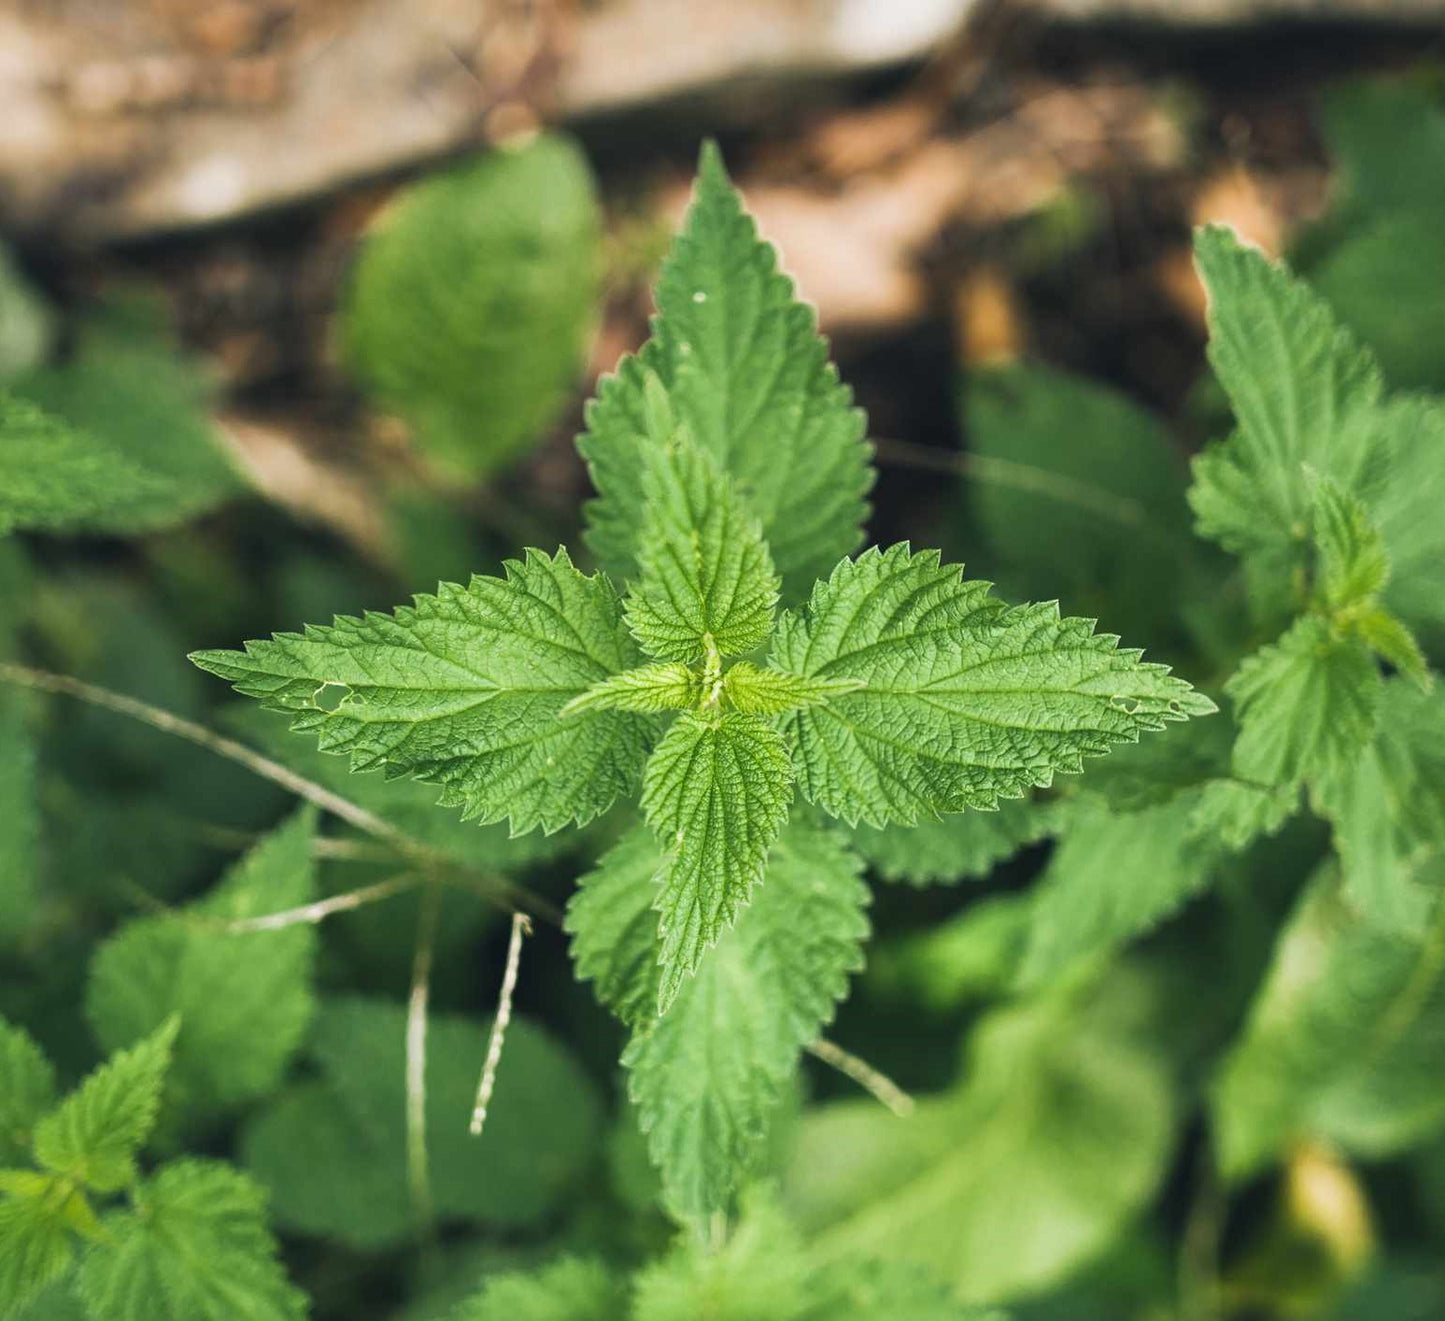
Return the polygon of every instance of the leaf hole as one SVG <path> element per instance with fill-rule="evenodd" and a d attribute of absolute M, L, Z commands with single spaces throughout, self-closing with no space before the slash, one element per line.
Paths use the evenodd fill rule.
<path fill-rule="evenodd" d="M 313 692 L 312 704 L 325 711 L 332 712 L 340 708 L 352 692 L 349 686 L 343 683 L 325 682 Z"/>

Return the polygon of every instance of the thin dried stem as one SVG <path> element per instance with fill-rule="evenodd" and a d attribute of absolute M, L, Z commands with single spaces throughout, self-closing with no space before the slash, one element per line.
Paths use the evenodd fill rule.
<path fill-rule="evenodd" d="M 819 1038 L 806 1048 L 809 1053 L 855 1082 L 899 1118 L 907 1118 L 915 1112 L 915 1102 L 911 1097 L 880 1071 L 827 1039 Z"/>
<path fill-rule="evenodd" d="M 1052 471 L 994 456 L 940 448 L 896 439 L 881 439 L 875 442 L 876 455 L 880 463 L 966 477 L 1010 488 L 1048 496 L 1134 529 L 1144 528 L 1148 523 L 1147 511 L 1141 503 Z"/>
<path fill-rule="evenodd" d="M 424 1242 L 429 1242 L 434 1229 L 434 1211 L 429 1172 L 426 1108 L 426 1064 L 428 1013 L 431 977 L 440 912 L 441 888 L 434 882 L 423 893 L 417 927 L 406 1026 L 406 1151 L 409 1192 L 418 1230 Z"/>
<path fill-rule="evenodd" d="M 358 829 L 386 842 L 398 853 L 436 870 L 458 870 L 454 860 L 352 801 L 237 742 L 196 723 L 132 697 L 71 677 L 0 661 L 0 682 L 68 696 L 134 719 L 220 755 L 325 810 Z M 476 874 L 472 887 L 491 902 L 512 913 L 529 910 L 560 925 L 560 916 L 555 907 L 500 878 Z"/>
<path fill-rule="evenodd" d="M 469 1129 L 472 1136 L 479 1136 L 482 1132 L 494 1088 L 506 1031 L 511 1016 L 513 999 L 519 968 L 523 936 L 531 933 L 531 925 L 525 914 L 515 913 L 513 917 L 504 974 L 497 1013 L 492 1028 Z"/>
<path fill-rule="evenodd" d="M 406 872 L 381 881 L 290 909 L 221 923 L 222 929 L 230 935 L 283 929 L 294 925 L 319 923 L 333 914 L 352 910 L 408 892 L 424 882 L 426 878 L 415 873 Z"/>

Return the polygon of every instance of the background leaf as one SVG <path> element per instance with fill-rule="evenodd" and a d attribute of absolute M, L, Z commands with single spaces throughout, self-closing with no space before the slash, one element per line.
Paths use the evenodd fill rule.
<path fill-rule="evenodd" d="M 380 216 L 361 248 L 348 291 L 341 326 L 347 361 L 378 403 L 401 414 L 413 426 L 417 442 L 440 469 L 456 478 L 477 478 L 516 458 L 550 423 L 579 373 L 598 291 L 600 215 L 589 165 L 570 139 L 548 134 L 518 148 L 500 149 L 433 175 L 403 191 Z"/>

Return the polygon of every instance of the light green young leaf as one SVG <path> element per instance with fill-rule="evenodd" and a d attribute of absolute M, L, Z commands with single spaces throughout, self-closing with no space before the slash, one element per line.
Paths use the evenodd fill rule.
<path fill-rule="evenodd" d="M 1138 629 L 1151 638 L 1179 614 L 1181 581 L 1191 553 L 1186 499 L 1187 471 L 1180 448 L 1159 419 L 1123 395 L 1092 380 L 1039 366 L 1016 364 L 970 374 L 960 385 L 968 448 L 979 471 L 967 484 L 969 507 L 998 559 L 1002 590 L 1017 599 L 1060 599 L 1070 613 L 1127 612 L 1107 617 L 1124 631 Z"/>
<path fill-rule="evenodd" d="M 116 510 L 157 495 L 163 488 L 159 480 L 119 452 L 22 399 L 0 394 L 0 535 L 13 529 L 38 530 L 83 528 Z"/>
<path fill-rule="evenodd" d="M 1056 805 L 1028 798 L 1000 800 L 995 811 L 971 810 L 949 814 L 936 820 L 922 820 L 916 825 L 858 826 L 851 837 L 854 846 L 885 880 L 920 886 L 984 878 L 994 867 L 1026 846 L 1053 834 L 1060 818 Z"/>
<path fill-rule="evenodd" d="M 1313 484 L 1313 527 L 1318 556 L 1319 589 L 1326 611 L 1339 612 L 1373 601 L 1383 591 L 1390 574 L 1390 562 L 1383 538 L 1361 502 L 1328 477 L 1318 477 Z"/>
<path fill-rule="evenodd" d="M 118 489 L 107 502 L 84 512 L 83 526 L 96 531 L 127 534 L 168 527 L 214 508 L 244 489 L 244 481 L 226 453 L 210 417 L 209 384 L 197 365 L 180 352 L 158 306 L 140 299 L 109 304 L 80 325 L 74 352 L 61 364 L 46 367 L 12 383 L 12 391 L 117 454 L 146 474 L 145 488 Z"/>
<path fill-rule="evenodd" d="M 689 976 L 696 972 L 704 954 L 736 920 L 762 877 L 768 853 L 786 821 L 792 798 L 792 771 L 786 745 L 777 730 L 757 717 L 734 713 L 712 716 L 686 713 L 678 717 L 647 763 L 641 802 L 644 813 L 667 856 L 658 876 L 661 889 L 657 896 L 660 979 L 658 1011 L 664 1014 Z"/>
<path fill-rule="evenodd" d="M 1426 660 L 1410 629 L 1377 603 L 1391 578 L 1391 563 L 1383 535 L 1361 503 L 1327 478 L 1318 478 L 1314 489 L 1314 537 L 1318 555 L 1318 604 L 1339 630 L 1359 637 L 1371 650 L 1415 681 L 1427 692 L 1431 682 Z"/>
<path fill-rule="evenodd" d="M 1188 495 L 1201 533 L 1238 552 L 1281 547 L 1302 540 L 1309 528 L 1311 499 L 1305 465 L 1351 492 L 1359 489 L 1377 457 L 1379 438 L 1374 416 L 1383 388 L 1373 357 L 1337 324 L 1325 301 L 1282 267 L 1243 245 L 1226 228 L 1207 227 L 1196 233 L 1195 257 L 1209 295 L 1209 358 L 1233 405 L 1239 429 L 1229 441 L 1212 444 L 1194 462 L 1194 483 Z"/>
<path fill-rule="evenodd" d="M 1216 842 L 1191 836 L 1190 827 L 1199 794 L 1185 792 L 1164 803 L 1125 813 L 1113 813 L 1097 803 L 1081 801 L 1070 815 L 1064 835 L 1034 893 L 1033 922 L 1018 982 L 1027 989 L 1045 986 L 1081 960 L 1105 956 L 1166 919 L 1206 886 L 1221 852 Z"/>
<path fill-rule="evenodd" d="M 1426 696 L 1398 679 L 1384 684 L 1378 727 L 1372 742 L 1318 783 L 1315 798 L 1318 809 L 1332 822 L 1347 898 L 1373 925 L 1414 935 L 1426 921 L 1436 897 L 1425 882 L 1445 850 L 1445 691 Z"/>
<path fill-rule="evenodd" d="M 418 1230 L 406 1180 L 406 1009 L 384 1001 L 349 996 L 324 1003 L 317 1016 L 309 1051 L 321 1074 L 284 1091 L 244 1127 L 241 1146 L 246 1167 L 269 1189 L 277 1222 L 302 1234 L 326 1236 L 369 1251 L 403 1242 Z M 487 1044 L 488 1022 L 441 1015 L 429 1023 L 426 1077 L 428 1145 L 433 1196 L 438 1218 L 505 1227 L 533 1227 L 564 1206 L 596 1155 L 601 1110 L 595 1087 L 575 1061 L 545 1031 L 525 1019 L 513 1019 L 484 1133 L 477 1139 L 468 1134 L 468 1123 Z"/>
<path fill-rule="evenodd" d="M 632 584 L 626 607 L 627 624 L 645 652 L 658 659 L 689 663 L 747 652 L 764 643 L 771 631 L 779 584 L 760 526 L 713 457 L 680 432 L 665 445 L 652 444 L 644 453 L 642 480 L 645 515 L 638 551 L 638 575 Z"/>
<path fill-rule="evenodd" d="M 655 930 L 652 903 L 660 850 L 641 828 L 633 832 L 584 880 L 567 913 L 579 976 L 594 980 L 599 997 L 634 1029 L 623 1059 L 632 1072 L 630 1087 L 653 1160 L 661 1168 L 667 1202 L 680 1216 L 697 1217 L 724 1208 L 762 1149 L 768 1123 L 783 1099 L 803 1047 L 816 1038 L 846 990 L 848 975 L 861 967 L 868 892 L 860 877 L 861 865 L 836 833 L 797 823 L 785 830 L 769 856 L 766 882 L 661 1019 L 653 1017 L 660 973 L 650 953 Z"/>
<path fill-rule="evenodd" d="M 749 715 L 772 716 L 819 704 L 863 686 L 861 679 L 815 679 L 758 666 L 742 660 L 729 667 L 722 676 L 723 693 L 736 709 Z"/>
<path fill-rule="evenodd" d="M 951 1093 L 921 1104 L 913 1116 L 901 1122 L 872 1103 L 848 1102 L 815 1110 L 801 1121 L 787 1193 L 824 1262 L 837 1269 L 867 1256 L 932 1270 L 965 1302 L 992 1303 L 1044 1290 L 1107 1246 L 1154 1192 L 1171 1156 L 1174 1100 L 1166 1063 L 1096 1012 L 1077 1009 L 1069 997 L 1056 996 L 994 1011 L 974 1030 L 962 1083 Z"/>
<path fill-rule="evenodd" d="M 600 680 L 566 705 L 560 713 L 563 718 L 589 710 L 619 710 L 653 714 L 669 711 L 693 709 L 702 704 L 704 693 L 700 675 L 679 661 L 644 666 Z"/>
<path fill-rule="evenodd" d="M 624 1288 L 614 1274 L 602 1263 L 591 1259 L 563 1258 L 533 1273 L 520 1271 L 499 1274 L 490 1279 L 480 1293 L 453 1312 L 454 1321 L 625 1321 L 628 1315 Z"/>
<path fill-rule="evenodd" d="M 380 404 L 399 413 L 416 428 L 417 440 L 443 469 L 460 478 L 477 477 L 516 457 L 550 422 L 579 374 L 598 293 L 600 217 L 592 174 L 580 149 L 568 138 L 544 135 L 519 149 L 498 150 L 427 177 L 402 193 L 367 235 L 347 292 L 341 326 L 346 359 Z"/>
<path fill-rule="evenodd" d="M 1377 608 L 1366 612 L 1353 622 L 1353 628 L 1363 643 L 1379 657 L 1413 682 L 1422 691 L 1428 693 L 1433 688 L 1433 678 L 1426 658 L 1415 636 L 1402 622 L 1386 610 Z"/>
<path fill-rule="evenodd" d="M 36 1160 L 48 1169 L 76 1180 L 97 1192 L 112 1192 L 125 1187 L 136 1179 L 135 1155 L 149 1134 L 159 1112 L 162 1090 L 179 1024 L 174 1018 L 130 1049 L 116 1053 L 35 1124 L 32 1149 Z"/>
<path fill-rule="evenodd" d="M 1142 663 L 1139 651 L 1118 649 L 1115 637 L 1094 634 L 1092 621 L 1060 617 L 1055 603 L 1011 608 L 989 596 L 989 584 L 961 579 L 960 567 L 941 565 L 936 551 L 911 554 L 906 542 L 839 564 L 829 579 L 816 587 L 805 613 L 784 616 L 775 637 L 773 661 L 778 667 L 807 677 L 863 680 L 865 687 L 787 717 L 798 780 L 807 798 L 852 824 L 909 823 L 968 808 L 986 809 L 1051 783 L 1055 773 L 1082 770 L 1083 760 L 1173 721 L 1214 711 L 1213 704 L 1161 665 Z"/>
<path fill-rule="evenodd" d="M 116 1212 L 106 1220 L 107 1240 L 90 1251 L 82 1261 L 77 1288 L 93 1321 L 276 1321 L 304 1321 L 310 1311 L 305 1296 L 288 1282 L 277 1257 L 277 1246 L 266 1224 L 264 1194 L 257 1184 L 236 1169 L 215 1161 L 185 1160 L 168 1164 L 137 1190 L 137 1211 Z"/>
<path fill-rule="evenodd" d="M 1279 941 L 1272 966 L 1243 1033 L 1224 1062 L 1212 1098 L 1214 1132 L 1222 1168 L 1230 1179 L 1247 1178 L 1297 1139 L 1324 1138 L 1373 1158 L 1410 1147 L 1445 1123 L 1445 1098 L 1438 1081 L 1445 1064 L 1445 980 L 1439 955 L 1445 917 L 1445 859 L 1436 854 L 1429 883 L 1437 898 L 1425 925 L 1407 933 L 1368 923 L 1343 899 L 1333 867 L 1326 867 L 1311 885 Z"/>
<path fill-rule="evenodd" d="M 1307 780 L 1313 782 L 1337 775 L 1361 752 L 1373 732 L 1383 682 L 1372 656 L 1361 641 L 1335 635 L 1326 621 L 1312 614 L 1299 619 L 1278 641 L 1244 660 L 1225 688 L 1235 705 L 1240 730 L 1233 757 L 1237 776 L 1264 786 L 1297 785 Z"/>
<path fill-rule="evenodd" d="M 315 928 L 303 924 L 280 930 L 233 935 L 222 924 L 297 907 L 313 897 L 315 809 L 306 807 L 260 843 L 227 873 L 216 890 L 187 913 L 137 919 L 104 943 L 92 961 L 86 999 L 86 1014 L 102 1046 L 115 1050 L 152 1031 L 173 1014 L 181 1018 L 166 1089 L 182 1122 L 204 1119 L 207 1114 L 261 1097 L 274 1089 L 303 1036 L 314 1008 L 310 981 L 316 943 Z"/>
<path fill-rule="evenodd" d="M 645 501 L 637 479 L 650 438 L 644 394 L 649 372 L 662 380 L 677 422 L 730 476 L 761 525 L 787 592 L 795 598 L 861 541 L 865 494 L 871 482 L 863 419 L 829 361 L 811 309 L 796 300 L 791 282 L 778 271 L 775 250 L 760 240 L 713 146 L 702 154 L 693 205 L 660 277 L 653 337 L 638 356 L 624 359 L 587 410 L 587 432 L 578 442 L 600 496 L 590 507 L 588 540 L 604 567 L 618 579 L 635 579 Z"/>
<path fill-rule="evenodd" d="M 23 1316 L 29 1303 L 71 1268 L 74 1253 L 73 1238 L 66 1214 L 66 1201 L 83 1197 L 78 1191 L 65 1192 L 44 1181 L 44 1186 L 25 1196 L 0 1194 L 0 1319 Z"/>
<path fill-rule="evenodd" d="M 601 679 L 634 667 L 638 652 L 622 623 L 620 602 L 604 577 L 582 575 L 562 549 L 553 557 L 531 550 L 523 561 L 508 561 L 505 579 L 476 576 L 466 588 L 448 584 L 389 615 L 339 616 L 332 625 L 246 644 L 245 652 L 211 651 L 193 654 L 193 661 L 273 709 L 294 713 L 293 729 L 316 733 L 322 750 L 349 754 L 352 770 L 411 776 L 443 786 L 440 801 L 486 823 L 508 818 L 515 833 L 590 821 L 634 783 L 652 737 L 646 717 L 619 711 L 597 711 L 558 720 L 560 709 Z"/>
<path fill-rule="evenodd" d="M 52 1105 L 55 1093 L 55 1072 L 38 1045 L 23 1029 L 0 1020 L 0 1166 L 13 1165 L 22 1159 L 30 1144 L 32 1130 L 36 1122 Z"/>

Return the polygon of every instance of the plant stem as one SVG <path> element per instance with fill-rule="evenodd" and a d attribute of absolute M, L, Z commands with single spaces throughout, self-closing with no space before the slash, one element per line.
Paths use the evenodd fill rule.
<path fill-rule="evenodd" d="M 898 1117 L 907 1118 L 915 1112 L 915 1102 L 911 1097 L 880 1071 L 827 1039 L 819 1038 L 806 1048 L 808 1053 L 837 1070 L 856 1083 Z"/>
<path fill-rule="evenodd" d="M 298 924 L 316 924 L 335 913 L 348 911 L 404 893 L 415 888 L 427 879 L 423 876 L 407 872 L 370 885 L 361 887 L 301 906 L 267 914 L 225 922 L 221 926 L 229 935 L 282 929 Z"/>
<path fill-rule="evenodd" d="M 523 936 L 530 934 L 531 926 L 525 914 L 515 913 L 513 917 L 503 981 L 499 998 L 499 1005 L 492 1027 L 469 1130 L 472 1136 L 479 1136 L 483 1130 L 494 1087 L 505 1035 L 512 1011 L 513 998 L 519 969 Z"/>
<path fill-rule="evenodd" d="M 441 888 L 433 881 L 423 893 L 417 925 L 406 1025 L 406 1153 L 409 1191 L 419 1238 L 424 1250 L 435 1249 L 435 1228 L 427 1145 L 426 1086 L 427 1031 L 430 985 L 440 910 Z"/>
<path fill-rule="evenodd" d="M 398 853 L 435 870 L 457 870 L 454 860 L 356 803 L 229 738 L 196 723 L 138 699 L 75 678 L 0 661 L 0 682 L 71 697 L 133 719 L 218 754 L 325 810 L 358 829 L 386 842 Z M 529 911 L 560 925 L 560 915 L 554 907 L 504 879 L 479 875 L 477 888 L 486 898 L 509 912 Z"/>

